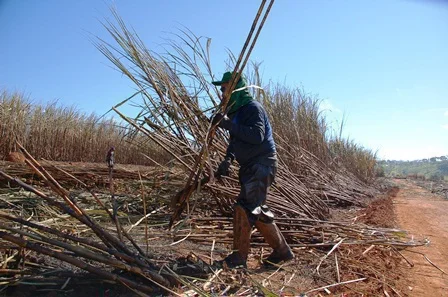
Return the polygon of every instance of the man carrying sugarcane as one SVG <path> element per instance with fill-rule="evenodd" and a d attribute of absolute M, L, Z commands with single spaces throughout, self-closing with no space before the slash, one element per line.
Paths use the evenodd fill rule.
<path fill-rule="evenodd" d="M 276 150 L 271 127 L 266 111 L 260 103 L 253 99 L 247 89 L 245 79 L 241 76 L 232 93 L 228 105 L 228 115 L 219 113 L 214 116 L 212 123 L 223 129 L 228 130 L 230 134 L 230 139 L 225 158 L 219 166 L 216 173 L 216 177 L 227 176 L 232 162 L 236 159 L 240 166 L 239 172 L 240 192 L 234 207 L 233 224 L 233 252 L 223 260 L 229 268 L 245 267 L 250 247 L 250 239 L 252 227 L 256 227 L 273 250 L 264 262 L 266 266 L 279 263 L 283 261 L 291 260 L 294 256 L 287 242 L 274 222 L 274 215 L 266 205 L 267 192 L 275 177 L 277 166 Z M 223 94 L 230 85 L 232 77 L 232 72 L 226 72 L 220 81 L 213 81 L 213 85 L 220 86 Z"/>

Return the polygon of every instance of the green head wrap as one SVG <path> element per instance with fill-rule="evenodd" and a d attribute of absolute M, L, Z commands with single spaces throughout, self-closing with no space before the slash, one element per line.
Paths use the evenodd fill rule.
<path fill-rule="evenodd" d="M 233 92 L 228 103 L 230 107 L 228 114 L 231 114 L 237 111 L 241 107 L 245 105 L 250 102 L 253 98 L 245 87 L 247 86 L 246 79 L 242 76 L 241 76 L 234 90 L 239 90 Z M 212 84 L 218 86 L 224 83 L 230 82 L 232 76 L 232 72 L 226 72 L 220 81 L 213 81 Z"/>

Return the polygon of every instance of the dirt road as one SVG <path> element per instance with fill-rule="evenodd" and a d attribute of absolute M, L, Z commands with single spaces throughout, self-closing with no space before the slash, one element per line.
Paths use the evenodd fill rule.
<path fill-rule="evenodd" d="M 443 273 L 428 262 L 423 255 L 411 252 L 410 251 L 420 252 L 426 255 L 428 259 L 448 274 L 448 200 L 442 198 L 405 180 L 395 180 L 396 184 L 401 188 L 398 194 L 394 201 L 395 212 L 397 216 L 399 226 L 403 229 L 408 230 L 410 234 L 418 238 L 428 238 L 431 243 L 427 246 L 414 248 L 409 251 L 404 252 L 405 257 L 413 262 L 415 266 L 409 269 L 409 296 L 441 296 L 448 297 L 448 275 Z"/>

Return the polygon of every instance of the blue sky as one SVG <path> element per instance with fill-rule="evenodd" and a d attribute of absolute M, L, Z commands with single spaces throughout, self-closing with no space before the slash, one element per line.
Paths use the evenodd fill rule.
<path fill-rule="evenodd" d="M 363 1 L 317 1 L 277 0 L 251 56 L 252 60 L 261 61 L 264 79 L 282 82 L 290 86 L 302 86 L 308 92 L 318 94 L 330 123 L 337 125 L 345 117 L 344 135 L 377 152 L 380 158 L 410 160 L 448 154 L 448 1 L 393 0 Z M 184 25 L 197 35 L 212 38 L 212 63 L 218 77 L 223 73 L 227 47 L 235 53 L 240 51 L 260 1 L 240 1 L 236 0 L 218 1 L 192 0 L 188 1 L 96 0 L 63 1 L 57 0 L 0 0 L 0 89 L 23 92 L 35 102 L 59 101 L 63 105 L 75 105 L 82 111 L 103 114 L 112 106 L 131 95 L 134 90 L 134 85 L 112 68 L 110 63 L 90 42 L 91 34 L 109 40 L 109 36 L 99 21 L 112 18 L 108 6 L 113 3 L 126 23 L 135 29 L 148 48 L 160 52 L 165 39 Z"/>

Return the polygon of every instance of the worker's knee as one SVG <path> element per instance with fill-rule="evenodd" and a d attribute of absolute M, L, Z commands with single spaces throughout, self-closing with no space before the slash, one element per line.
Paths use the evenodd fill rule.
<path fill-rule="evenodd" d="M 273 214 L 266 205 L 258 206 L 251 210 L 250 208 L 238 202 L 234 205 L 234 210 L 236 214 L 240 214 L 244 212 L 244 213 L 247 217 L 251 226 L 254 226 L 257 221 L 268 224 L 273 222 L 274 220 L 274 216 Z"/>
<path fill-rule="evenodd" d="M 258 220 L 258 216 L 257 216 L 253 214 L 243 205 L 239 203 L 236 203 L 234 206 L 234 211 L 236 215 L 240 215 L 244 214 L 245 218 L 246 216 L 248 220 L 250 225 L 253 226 L 254 226 L 256 221 Z"/>
<path fill-rule="evenodd" d="M 269 224 L 274 222 L 274 217 L 272 216 L 267 216 L 267 215 L 263 213 L 259 215 L 258 218 L 259 221 L 266 224 Z"/>
<path fill-rule="evenodd" d="M 257 216 L 258 220 L 259 221 L 263 223 L 272 223 L 274 220 L 274 215 L 269 209 L 267 205 L 263 204 L 263 205 L 256 207 L 252 212 L 253 214 Z"/>

